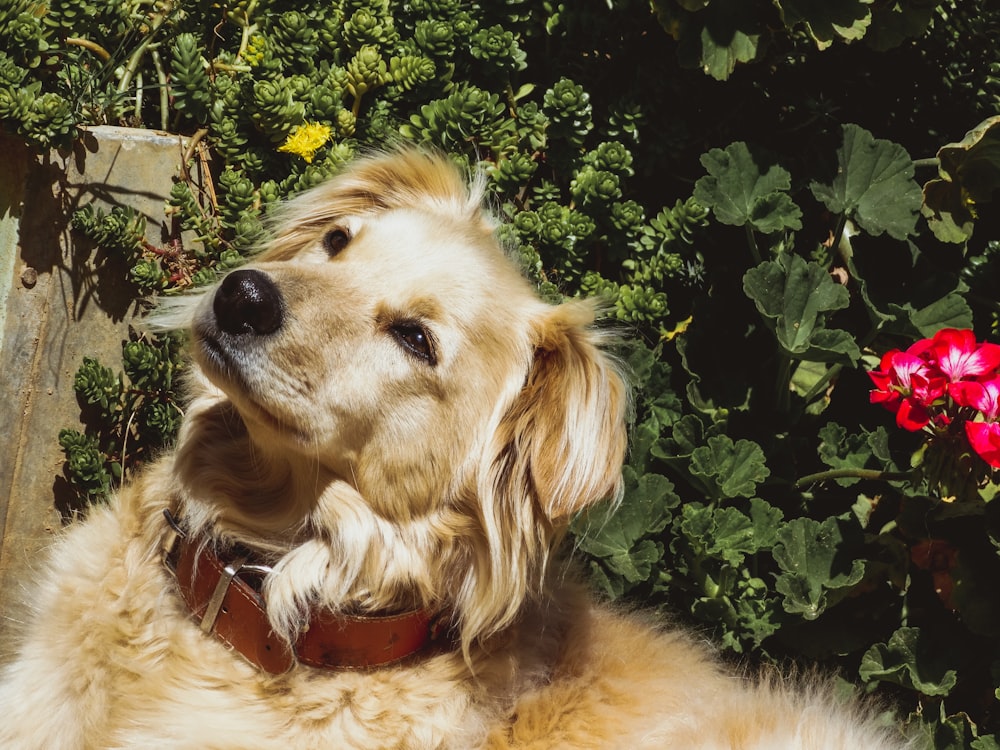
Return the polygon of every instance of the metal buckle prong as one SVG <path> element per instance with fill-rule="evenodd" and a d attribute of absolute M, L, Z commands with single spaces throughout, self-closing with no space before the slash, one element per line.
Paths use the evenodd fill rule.
<path fill-rule="evenodd" d="M 225 597 L 233 580 L 246 563 L 249 555 L 244 555 L 226 564 L 201 619 L 200 626 L 203 632 L 211 633 L 222 609 Z"/>

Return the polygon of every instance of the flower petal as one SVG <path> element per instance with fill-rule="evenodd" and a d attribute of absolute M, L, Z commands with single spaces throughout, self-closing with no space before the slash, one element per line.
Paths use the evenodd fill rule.
<path fill-rule="evenodd" d="M 990 465 L 994 467 L 1000 468 L 1000 423 L 994 422 L 966 422 L 965 427 L 969 442 L 974 451 Z"/>
<path fill-rule="evenodd" d="M 987 343 L 977 345 L 973 331 L 966 329 L 942 329 L 936 333 L 932 341 L 932 351 L 938 367 L 953 382 L 968 378 L 977 378 L 995 375 L 1000 363 L 1000 346 Z"/>
<path fill-rule="evenodd" d="M 930 422 L 930 414 L 926 406 L 919 401 L 909 397 L 901 400 L 896 416 L 897 425 L 902 428 L 911 431 L 919 431 Z"/>
<path fill-rule="evenodd" d="M 959 406 L 974 408 L 983 412 L 990 407 L 988 395 L 982 383 L 973 381 L 962 381 L 949 384 L 948 393 Z"/>

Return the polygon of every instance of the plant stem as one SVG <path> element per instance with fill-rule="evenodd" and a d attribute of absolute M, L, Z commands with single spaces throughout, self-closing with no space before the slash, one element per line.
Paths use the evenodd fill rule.
<path fill-rule="evenodd" d="M 159 87 L 161 118 L 161 129 L 167 132 L 168 128 L 169 104 L 169 94 L 167 77 L 159 52 L 155 49 L 151 51 L 151 56 L 157 75 Z"/>
<path fill-rule="evenodd" d="M 97 43 L 87 39 L 79 37 L 66 37 L 65 43 L 72 46 L 78 46 L 89 50 L 93 52 L 104 61 L 107 62 L 111 57 L 110 53 L 102 46 Z"/>
<path fill-rule="evenodd" d="M 236 65 L 216 62 L 212 62 L 212 71 L 219 71 L 244 72 L 249 72 L 253 70 L 252 66 L 248 65 Z"/>
<path fill-rule="evenodd" d="M 236 61 L 242 60 L 246 52 L 251 37 L 257 28 L 256 22 L 250 22 L 250 16 L 255 12 L 257 3 L 256 0 L 252 0 L 243 12 L 241 18 L 234 13 L 232 17 L 234 21 L 241 27 L 241 39 L 239 48 L 235 58 Z"/>
<path fill-rule="evenodd" d="M 161 12 L 153 14 L 148 32 L 135 49 L 129 59 L 117 88 L 118 92 L 124 94 L 138 70 L 143 56 L 152 43 L 158 31 L 167 20 L 172 10 L 171 4 L 167 2 Z"/>
<path fill-rule="evenodd" d="M 832 469 L 804 476 L 796 480 L 794 484 L 795 488 L 801 488 L 807 485 L 840 478 L 855 478 L 867 480 L 886 481 L 902 481 L 911 479 L 916 476 L 916 471 L 902 472 L 892 472 L 876 470 L 844 468 L 842 469 Z"/>
<path fill-rule="evenodd" d="M 208 128 L 199 128 L 191 137 L 188 142 L 188 145 L 183 156 L 182 163 L 184 169 L 187 170 L 187 165 L 191 160 L 202 139 L 208 135 Z M 189 175 L 185 175 L 185 179 L 189 179 Z"/>
<path fill-rule="evenodd" d="M 845 262 L 850 259 L 850 252 L 844 252 L 841 246 L 841 242 L 848 220 L 846 213 L 840 215 L 834 231 L 832 245 L 833 251 L 842 257 Z"/>
<path fill-rule="evenodd" d="M 824 390 L 828 384 L 840 371 L 844 366 L 840 364 L 834 364 L 824 374 L 803 397 L 806 404 L 810 403 L 814 399 Z"/>
<path fill-rule="evenodd" d="M 762 261 L 762 259 L 751 224 L 746 222 L 745 229 L 748 243 L 755 265 L 759 265 Z"/>
<path fill-rule="evenodd" d="M 144 93 L 143 76 L 142 71 L 140 71 L 135 75 L 136 87 L 136 93 L 134 99 L 133 112 L 133 116 L 136 123 L 141 122 L 141 112 L 143 104 Z"/>
<path fill-rule="evenodd" d="M 779 351 L 778 356 L 780 360 L 778 364 L 778 371 L 776 379 L 776 408 L 779 413 L 787 413 L 790 407 L 791 397 L 791 391 L 790 384 L 792 369 L 792 359 L 781 351 Z"/>

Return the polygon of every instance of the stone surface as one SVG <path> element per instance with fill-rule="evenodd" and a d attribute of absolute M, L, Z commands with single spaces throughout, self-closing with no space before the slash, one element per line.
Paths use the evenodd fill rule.
<path fill-rule="evenodd" d="M 147 216 L 147 240 L 158 245 L 174 233 L 163 210 L 174 177 L 180 173 L 184 145 L 179 137 L 147 130 L 101 127 L 88 130 L 72 152 L 35 156 L 16 140 L 0 136 L 0 157 L 4 178 L 0 182 L 0 533 L 0 662 L 9 654 L 12 635 L 23 620 L 29 584 L 55 534 L 78 513 L 73 492 L 63 474 L 63 455 L 56 438 L 63 427 L 83 428 L 72 381 L 84 355 L 94 356 L 113 368 L 120 369 L 121 345 L 138 310 L 127 278 L 128 266 L 123 259 L 105 256 L 70 231 L 69 220 L 74 209 L 92 202 L 106 210 L 119 203 L 141 210 Z"/>

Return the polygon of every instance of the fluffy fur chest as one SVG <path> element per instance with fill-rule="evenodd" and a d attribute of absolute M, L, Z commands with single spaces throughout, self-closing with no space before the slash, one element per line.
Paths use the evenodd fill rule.
<path fill-rule="evenodd" d="M 514 684 L 498 685 L 497 681 L 518 681 L 509 664 L 474 681 L 459 654 L 448 653 L 392 669 L 329 671 L 300 666 L 274 677 L 257 669 L 198 628 L 177 593 L 176 584 L 163 566 L 158 549 L 139 534 L 136 526 L 109 509 L 97 509 L 85 523 L 71 529 L 53 556 L 54 573 L 41 588 L 36 604 L 40 615 L 27 639 L 45 645 L 32 649 L 33 662 L 16 665 L 28 680 L 45 680 L 47 694 L 57 684 L 60 695 L 36 717 L 41 739 L 49 726 L 54 733 L 38 747 L 178 747 L 221 748 L 398 747 L 402 748 L 473 747 L 481 741 L 485 726 L 498 721 L 507 708 L 487 695 L 515 693 Z M 74 722 L 51 722 L 49 711 L 77 714 Z"/>
<path fill-rule="evenodd" d="M 716 748 L 902 748 L 864 714 L 835 707 L 822 684 L 748 684 L 721 671 L 706 651 L 682 632 L 658 630 L 642 620 L 593 605 L 575 586 L 558 588 L 536 608 L 528 607 L 495 647 L 473 654 L 474 676 L 459 652 L 385 670 L 328 672 L 300 666 L 278 677 L 264 674 L 199 629 L 186 610 L 163 566 L 149 519 L 163 516 L 156 507 L 134 516 L 115 504 L 94 511 L 88 521 L 71 529 L 56 548 L 34 604 L 36 611 L 19 659 L 0 674 L 0 747 L 105 749 L 124 748 L 278 750 L 318 748 L 428 750 L 657 747 Z"/>

